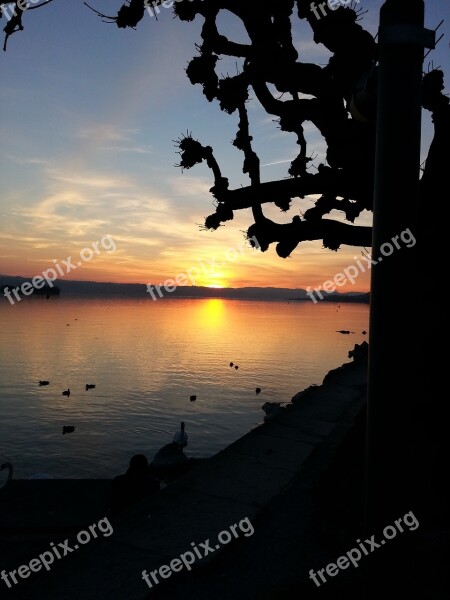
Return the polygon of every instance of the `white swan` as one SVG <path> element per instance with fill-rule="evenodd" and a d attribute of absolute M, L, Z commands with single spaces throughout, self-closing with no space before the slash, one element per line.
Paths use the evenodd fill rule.
<path fill-rule="evenodd" d="M 180 430 L 176 432 L 173 439 L 173 443 L 182 448 L 186 446 L 188 442 L 188 437 L 186 433 L 185 432 L 185 423 L 181 421 L 181 426 Z"/>
<path fill-rule="evenodd" d="M 5 469 L 9 469 L 9 472 L 7 480 L 5 484 L 0 489 L 2 489 L 6 487 L 12 480 L 13 476 L 13 466 L 12 464 L 8 462 L 9 463 L 5 463 L 0 466 L 0 471 L 1 471 Z M 38 473 L 31 476 L 24 478 L 29 480 L 40 479 L 52 479 L 54 478 L 50 475 L 42 473 Z"/>
<path fill-rule="evenodd" d="M 267 402 L 262 406 L 262 410 L 265 412 L 264 421 L 266 422 L 271 419 L 278 415 L 283 409 L 284 408 L 280 405 L 283 403 L 275 402 Z"/>
<path fill-rule="evenodd" d="M 0 471 L 7 469 L 9 470 L 8 477 L 5 484 L 0 489 L 4 488 L 5 487 L 11 482 L 13 475 L 13 467 L 11 463 L 8 462 L 3 464 L 0 467 Z"/>

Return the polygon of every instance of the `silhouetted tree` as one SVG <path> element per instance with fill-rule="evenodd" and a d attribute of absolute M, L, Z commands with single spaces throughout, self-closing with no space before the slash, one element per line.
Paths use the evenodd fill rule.
<path fill-rule="evenodd" d="M 24 29 L 22 21 L 23 14 L 26 10 L 30 10 L 40 8 L 52 2 L 52 0 L 27 0 L 11 0 L 8 2 L 0 2 L 0 19 L 6 14 L 7 22 L 3 30 L 5 34 L 3 50 L 6 51 L 8 39 L 13 34 Z M 39 3 L 35 5 L 36 1 Z"/>
<path fill-rule="evenodd" d="M 209 102 L 216 100 L 224 112 L 239 115 L 239 124 L 233 144 L 243 155 L 243 173 L 249 175 L 250 185 L 230 190 L 229 180 L 223 173 L 211 147 L 203 145 L 189 134 L 178 139 L 181 168 L 188 169 L 204 161 L 212 171 L 214 184 L 210 191 L 215 200 L 215 212 L 205 219 L 205 228 L 214 229 L 233 219 L 236 210 L 252 208 L 254 222 L 246 232 L 250 241 L 255 235 L 263 252 L 274 242 L 279 257 L 288 257 L 301 241 L 321 240 L 325 248 L 337 251 L 342 244 L 357 246 L 371 246 L 371 228 L 353 224 L 363 210 L 371 210 L 373 201 L 378 42 L 359 24 L 362 14 L 354 5 L 314 14 L 310 0 L 278 0 L 273 3 L 255 3 L 236 0 L 179 0 L 172 3 L 175 16 L 184 22 L 203 18 L 202 40 L 186 71 L 191 83 L 202 85 L 204 95 Z M 288 169 L 289 178 L 261 183 L 260 160 L 253 148 L 247 108 L 250 88 L 266 112 L 276 118 L 282 131 L 295 136 L 300 151 Z M 421 187 L 423 196 L 431 203 L 445 183 L 449 163 L 450 115 L 449 98 L 444 94 L 443 71 L 433 70 L 424 76 L 423 107 L 432 112 L 435 134 L 423 172 Z M 292 21 L 296 18 L 308 21 L 315 44 L 323 44 L 333 55 L 325 66 L 302 62 L 292 40 Z M 144 17 L 146 9 L 157 10 L 162 0 L 130 0 L 118 10 L 117 15 L 109 17 L 93 9 L 104 19 L 115 22 L 119 28 L 136 27 Z M 293 198 L 303 198 L 311 194 L 320 195 L 313 207 L 287 224 L 276 223 L 264 215 L 263 204 L 273 203 L 283 212 L 289 211 Z M 304 134 L 304 124 L 307 120 L 313 123 L 327 144 L 326 164 L 320 164 L 314 174 L 308 171 L 312 161 Z M 238 43 L 221 34 L 217 25 L 218 14 L 226 9 L 242 21 L 249 38 L 249 44 Z M 242 60 L 242 69 L 237 75 L 220 78 L 216 72 L 217 61 L 224 55 Z M 9 21 L 5 30 L 7 38 L 14 30 L 22 29 L 22 14 L 17 13 L 16 21 Z M 340 211 L 347 222 L 326 218 L 333 210 Z M 424 232 L 432 229 L 431 211 L 424 216 Z"/>

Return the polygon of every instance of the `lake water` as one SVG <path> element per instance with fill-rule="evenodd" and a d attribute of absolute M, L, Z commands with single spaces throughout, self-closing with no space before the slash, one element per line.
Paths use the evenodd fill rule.
<path fill-rule="evenodd" d="M 189 456 L 206 457 L 213 455 L 263 421 L 262 404 L 267 401 L 288 402 L 294 394 L 312 384 L 320 384 L 325 374 L 348 360 L 348 350 L 368 337 L 361 332 L 368 329 L 368 306 L 356 304 L 324 304 L 203 299 L 177 299 L 160 301 L 125 299 L 30 298 L 13 305 L 0 300 L 0 462 L 13 462 L 16 477 L 27 477 L 37 473 L 46 473 L 53 477 L 81 478 L 111 477 L 125 470 L 132 454 L 143 452 L 151 460 L 158 449 L 171 440 L 181 421 L 185 420 L 189 441 L 186 452 Z M 62 436 L 62 425 L 75 425 L 75 432 Z M 336 330 L 353 330 L 355 335 L 340 335 Z M 50 386 L 38 387 L 38 380 L 50 380 Z M 71 389 L 70 398 L 62 396 L 62 390 Z M 96 389 L 84 391 L 87 383 L 96 385 Z M 256 386 L 263 389 L 258 397 L 255 392 Z M 229 362 L 237 364 L 239 369 L 230 368 Z M 191 402 L 189 397 L 195 394 L 198 400 Z"/>

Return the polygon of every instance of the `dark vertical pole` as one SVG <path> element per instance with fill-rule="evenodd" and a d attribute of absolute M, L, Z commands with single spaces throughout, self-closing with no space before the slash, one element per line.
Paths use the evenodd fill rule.
<path fill-rule="evenodd" d="M 420 488 L 423 483 L 418 449 L 420 425 L 416 394 L 420 372 L 420 348 L 417 332 L 419 326 L 417 295 L 420 284 L 417 255 L 418 243 L 413 245 L 417 235 L 419 188 L 421 125 L 421 94 L 423 59 L 427 33 L 424 29 L 424 0 L 387 0 L 381 9 L 379 37 L 380 48 L 373 241 L 372 257 L 378 264 L 372 267 L 370 325 L 367 451 L 366 510 L 367 535 L 381 534 L 383 528 L 410 511 L 420 513 Z M 372 563 L 368 596 L 379 598 L 386 586 L 393 592 L 388 571 L 380 572 L 380 568 L 389 569 L 388 555 L 392 553 L 394 542 L 387 542 Z M 402 578 L 398 570 L 392 576 L 398 580 Z M 405 591 L 403 582 L 398 591 Z"/>

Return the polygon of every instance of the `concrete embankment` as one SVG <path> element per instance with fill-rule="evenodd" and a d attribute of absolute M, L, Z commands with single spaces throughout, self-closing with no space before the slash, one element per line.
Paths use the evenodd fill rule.
<path fill-rule="evenodd" d="M 311 471 L 326 470 L 332 462 L 334 454 L 365 404 L 367 364 L 357 362 L 348 364 L 328 374 L 322 386 L 313 387 L 294 396 L 291 403 L 269 421 L 256 428 L 218 454 L 201 464 L 156 495 L 112 521 L 114 534 L 94 540 L 53 564 L 49 572 L 32 573 L 27 579 L 19 579 L 10 591 L 1 580 L 1 597 L 15 597 L 25 600 L 93 599 L 130 600 L 146 598 L 150 590 L 142 578 L 142 570 L 154 571 L 193 548 L 191 542 L 198 544 L 209 539 L 214 550 L 208 557 L 197 561 L 188 577 L 196 578 L 195 569 L 212 565 L 223 549 L 246 544 L 250 539 L 243 534 L 229 545 L 215 549 L 218 534 L 247 518 L 253 523 L 257 522 L 268 506 L 297 481 L 311 477 Z M 3 529 L 0 538 L 1 550 L 0 569 L 16 569 L 49 548 L 48 544 L 65 538 L 74 539 L 77 531 L 105 516 L 100 511 L 104 491 L 100 488 L 81 518 L 71 518 L 70 523 L 73 533 L 54 530 L 50 536 L 51 518 L 48 514 L 48 530 L 14 532 Z M 0 527 L 14 521 L 13 515 L 3 514 Z M 162 594 L 166 581 L 160 577 L 157 592 Z M 39 492 L 36 486 L 35 502 L 38 513 Z M 303 494 L 311 494 L 311 488 L 305 485 Z M 298 502 L 301 507 L 305 499 L 300 497 Z M 45 486 L 48 482 L 33 482 Z"/>

